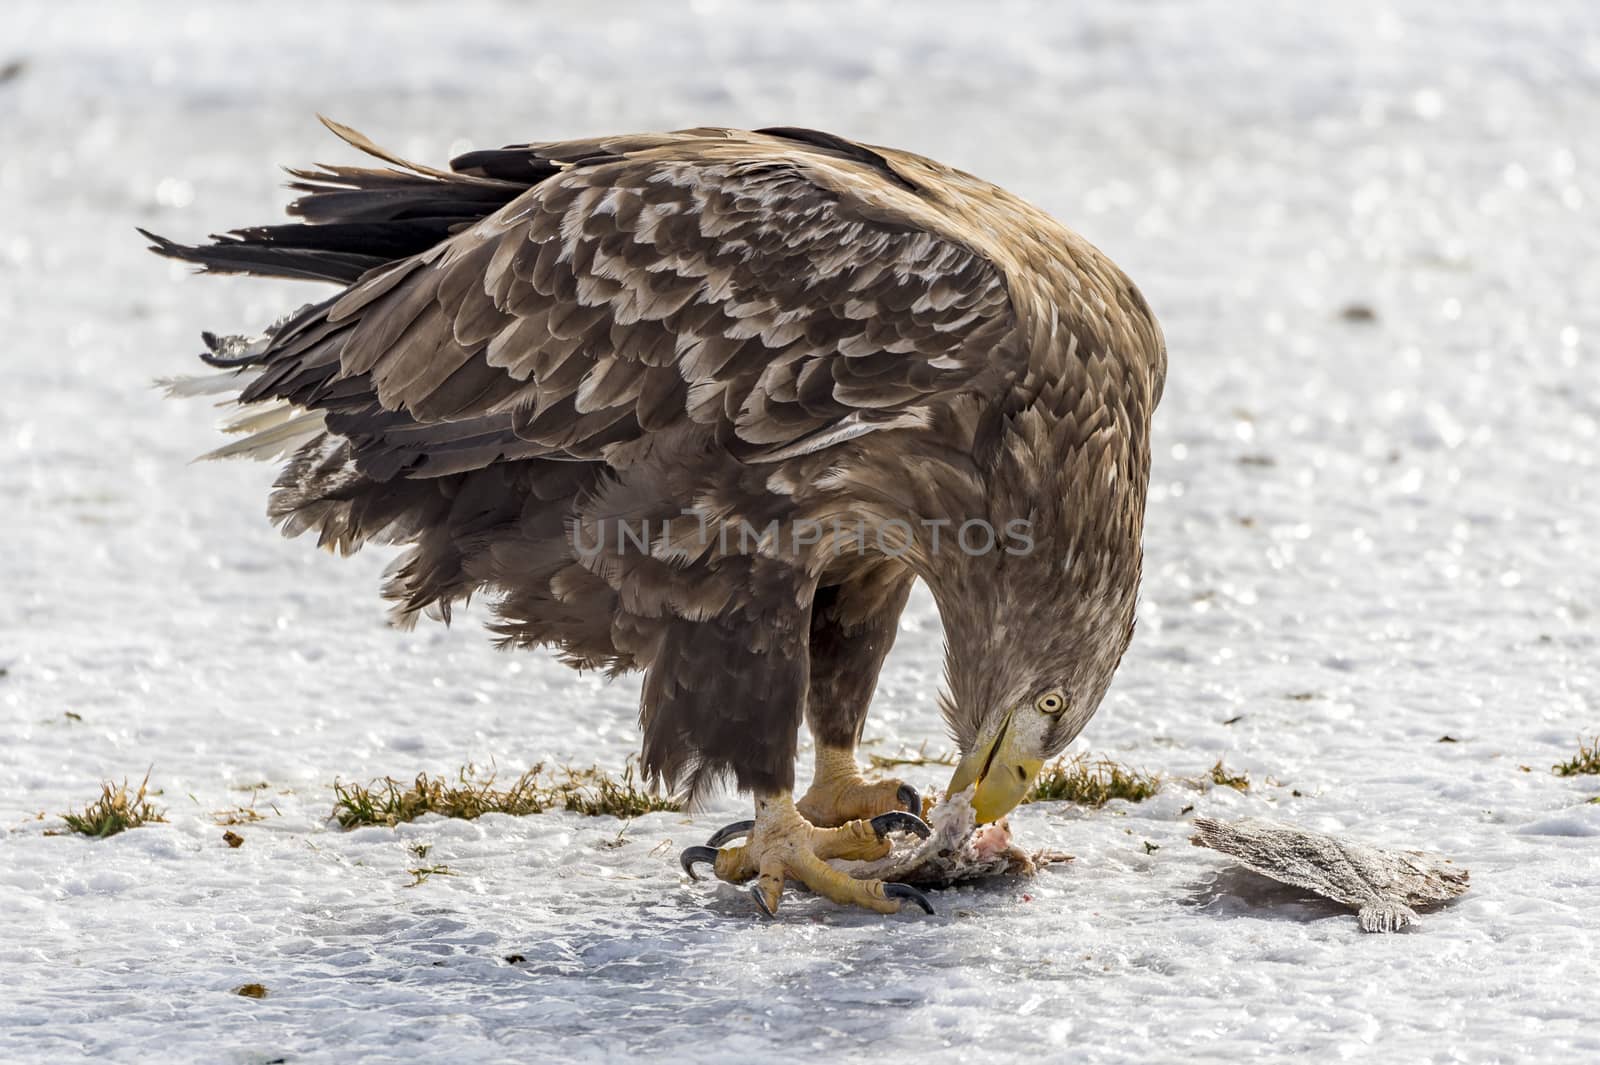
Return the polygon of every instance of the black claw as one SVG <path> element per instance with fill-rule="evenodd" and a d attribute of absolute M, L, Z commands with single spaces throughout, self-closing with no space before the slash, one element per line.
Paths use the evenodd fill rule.
<path fill-rule="evenodd" d="M 751 820 L 743 820 L 726 825 L 711 836 L 707 841 L 707 846 L 713 848 L 719 848 L 731 840 L 741 836 L 748 836 L 753 829 L 755 822 Z"/>
<path fill-rule="evenodd" d="M 887 882 L 883 885 L 885 898 L 909 900 L 921 907 L 927 915 L 935 915 L 935 910 L 930 900 L 922 891 L 910 885 L 902 883 Z"/>
<path fill-rule="evenodd" d="M 897 797 L 909 812 L 920 817 L 922 810 L 922 802 L 919 792 L 911 785 L 902 783 L 897 790 Z"/>
<path fill-rule="evenodd" d="M 873 817 L 869 823 L 880 840 L 893 831 L 911 831 L 923 839 L 927 839 L 931 834 L 931 829 L 919 816 L 903 811 L 892 811 Z"/>
<path fill-rule="evenodd" d="M 694 866 L 698 863 L 704 863 L 714 868 L 717 852 L 716 848 L 708 846 L 691 846 L 684 849 L 680 856 L 680 865 L 692 880 L 698 881 L 702 878 L 697 873 Z"/>
<path fill-rule="evenodd" d="M 749 893 L 754 899 L 758 907 L 763 915 L 768 918 L 775 918 L 776 914 L 773 910 L 769 908 L 764 895 L 760 889 L 759 885 L 750 888 Z"/>

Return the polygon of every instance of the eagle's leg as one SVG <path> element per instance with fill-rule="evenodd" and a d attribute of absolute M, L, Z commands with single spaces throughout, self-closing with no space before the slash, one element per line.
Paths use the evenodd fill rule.
<path fill-rule="evenodd" d="M 907 900 L 932 913 L 925 895 L 908 885 L 856 879 L 827 864 L 829 859 L 875 859 L 889 854 L 888 833 L 908 829 L 927 839 L 931 829 L 915 815 L 899 808 L 870 819 L 819 828 L 798 811 L 792 797 L 796 735 L 802 714 L 807 713 L 822 746 L 844 748 L 850 777 L 859 779 L 850 754 L 912 577 L 878 567 L 857 570 L 849 587 L 804 588 L 803 573 L 753 557 L 750 583 L 767 591 L 766 616 L 752 608 L 698 621 L 669 621 L 647 673 L 641 700 L 645 727 L 644 768 L 671 779 L 689 775 L 691 790 L 709 770 L 725 769 L 756 798 L 756 818 L 716 833 L 713 845 L 687 847 L 679 861 L 693 877 L 697 863 L 710 864 L 719 878 L 740 884 L 755 879 L 754 896 L 766 913 L 776 913 L 785 879 L 793 879 L 829 899 L 883 913 L 896 913 Z M 808 633 L 804 616 L 788 617 L 785 605 L 805 601 L 808 590 L 813 603 Z M 751 617 L 765 624 L 767 635 L 752 644 Z M 808 695 L 839 711 L 808 711 Z M 715 849 L 736 834 L 747 836 L 743 845 Z M 798 587 L 783 589 L 785 579 Z"/>
<path fill-rule="evenodd" d="M 804 818 L 796 808 L 791 793 L 784 791 L 756 795 L 756 817 L 745 845 L 717 850 L 692 848 L 683 855 L 686 869 L 696 860 L 711 860 L 718 878 L 739 884 L 756 878 L 752 894 L 767 915 L 776 914 L 785 880 L 796 880 L 815 893 L 841 904 L 859 906 L 881 913 L 897 913 L 908 900 L 931 914 L 933 909 L 923 892 L 909 885 L 857 879 L 828 865 L 827 858 L 873 860 L 889 853 L 888 831 L 907 827 L 926 835 L 927 829 L 920 821 L 902 813 L 869 821 L 860 819 L 838 827 L 817 827 Z"/>
<path fill-rule="evenodd" d="M 854 756 L 881 666 L 892 645 L 912 583 L 911 575 L 898 566 L 884 565 L 856 575 L 847 582 L 819 589 L 813 602 L 809 649 L 811 666 L 806 715 L 815 746 L 815 770 L 811 786 L 796 804 L 799 813 L 816 825 L 835 826 L 897 809 L 922 814 L 922 803 L 915 789 L 896 779 L 868 783 L 862 776 Z"/>

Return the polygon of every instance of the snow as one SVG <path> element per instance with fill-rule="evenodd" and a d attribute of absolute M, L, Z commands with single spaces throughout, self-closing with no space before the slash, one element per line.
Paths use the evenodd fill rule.
<path fill-rule="evenodd" d="M 0 581 L 0 1061 L 239 1062 L 858 1059 L 1226 1062 L 1254 1056 L 1465 1062 L 1588 1060 L 1600 1051 L 1592 1008 L 1600 961 L 1600 779 L 1548 772 L 1599 726 L 1596 568 L 1600 194 L 1591 135 L 1600 125 L 1600 19 L 1585 1 L 1325 4 L 1284 12 L 1263 0 L 1060 4 L 501 3 L 223 6 L 9 0 L 0 15 L 4 151 L 0 153 Z M 879 918 L 791 894 L 770 923 L 733 886 L 688 884 L 675 852 L 747 810 L 731 796 L 693 818 L 657 813 L 626 824 L 563 814 L 340 831 L 329 822 L 332 781 L 553 761 L 619 766 L 636 745 L 635 680 L 606 685 L 535 654 L 499 655 L 475 622 L 390 632 L 375 592 L 381 551 L 342 561 L 278 538 L 261 515 L 270 468 L 188 461 L 219 442 L 204 401 L 164 401 L 148 382 L 194 366 L 198 330 L 251 331 L 305 298 L 304 286 L 193 277 L 144 253 L 135 224 L 181 238 L 274 219 L 287 199 L 276 165 L 351 159 L 312 119 L 320 110 L 419 160 L 517 140 L 700 124 L 807 124 L 921 151 L 1002 183 L 1074 224 L 1136 277 L 1164 323 L 1173 367 L 1158 420 L 1140 631 L 1109 696 L 1079 745 L 1171 776 L 1198 775 L 1220 757 L 1256 782 L 1250 793 L 1176 786 L 1136 807 L 1025 806 L 1011 820 L 1019 844 L 1076 854 L 1032 881 L 936 893 L 940 916 Z M 1472 869 L 1472 891 L 1401 936 L 1362 936 L 1344 911 L 1252 877 L 1186 842 L 1193 816 L 1261 816 L 1445 854 Z M 945 743 L 935 707 L 940 628 L 927 596 L 915 598 L 867 728 L 877 751 Z M 43 834 L 107 778 L 139 780 L 148 766 L 171 821 L 102 841 Z M 210 814 L 251 799 L 266 819 L 229 850 Z M 456 873 L 407 888 L 413 842 Z M 918 787 L 939 787 L 945 770 L 911 769 Z M 262 1001 L 231 993 L 252 980 L 270 989 Z"/>

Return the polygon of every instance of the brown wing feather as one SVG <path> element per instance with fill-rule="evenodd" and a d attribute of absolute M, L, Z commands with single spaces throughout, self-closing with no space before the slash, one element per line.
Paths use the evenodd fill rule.
<path fill-rule="evenodd" d="M 693 422 L 748 459 L 805 449 L 806 439 L 832 440 L 844 425 L 871 429 L 978 378 L 1015 326 L 1004 280 L 995 266 L 965 244 L 924 228 L 931 211 L 902 177 L 891 181 L 856 159 L 770 136 L 703 132 L 576 144 L 590 159 L 560 171 L 470 228 L 353 286 L 326 310 L 320 342 L 283 355 L 300 366 L 271 365 L 249 400 L 291 396 L 303 406 L 333 410 L 328 427 L 352 440 L 359 469 L 426 476 L 434 454 L 459 471 L 465 438 L 485 461 L 539 455 L 590 460 L 646 434 Z M 547 146 L 541 158 L 561 158 L 560 146 Z"/>

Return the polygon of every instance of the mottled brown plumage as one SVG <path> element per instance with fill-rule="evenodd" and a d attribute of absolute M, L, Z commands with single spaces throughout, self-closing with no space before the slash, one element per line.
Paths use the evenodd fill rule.
<path fill-rule="evenodd" d="M 693 790 L 726 773 L 756 791 L 787 791 L 803 713 L 821 742 L 852 748 L 913 577 L 925 579 L 938 601 L 948 640 L 946 718 L 964 753 L 993 738 L 1003 716 L 1049 690 L 1064 697 L 1031 741 L 1047 754 L 1065 746 L 1094 712 L 1131 635 L 1149 457 L 1149 423 L 1165 378 L 1165 349 L 1154 317 L 1128 278 L 1083 239 L 1004 190 L 917 156 L 802 130 L 699 130 L 520 146 L 462 156 L 445 172 L 397 160 L 341 126 L 344 139 L 393 165 L 296 171 L 301 224 L 244 229 L 201 248 L 157 240 L 157 250 L 211 269 L 333 281 L 341 291 L 297 312 L 258 340 L 214 339 L 208 361 L 235 371 L 248 439 L 223 452 L 289 455 L 268 509 L 289 534 L 311 531 L 340 552 L 374 541 L 407 545 L 384 585 L 402 622 L 485 591 L 506 644 L 554 646 L 574 666 L 643 671 L 644 768 L 655 778 Z M 991 550 L 963 551 L 955 533 L 970 521 L 1001 533 Z M 869 529 L 863 550 L 832 530 Z"/>

